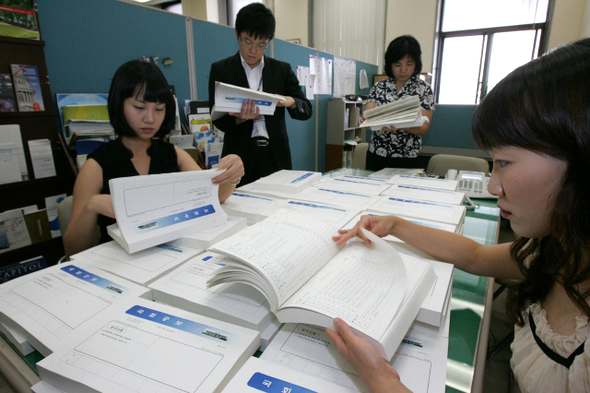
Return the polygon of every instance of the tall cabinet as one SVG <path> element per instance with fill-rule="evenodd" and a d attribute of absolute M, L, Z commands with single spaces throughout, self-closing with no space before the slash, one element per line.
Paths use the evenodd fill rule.
<path fill-rule="evenodd" d="M 58 114 L 53 108 L 49 84 L 49 80 L 44 53 L 44 42 L 39 40 L 33 40 L 5 37 L 0 36 L 0 73 L 11 73 L 11 64 L 18 64 L 37 65 L 45 110 L 36 112 L 0 112 L 0 124 L 4 125 L 13 124 L 19 125 L 29 177 L 29 180 L 0 185 L 0 212 L 35 205 L 40 209 L 45 209 L 45 198 L 65 193 L 71 195 L 75 178 L 75 169 L 58 131 Z M 55 264 L 60 257 L 64 255 L 63 245 L 61 236 L 50 240 L 0 253 L 0 267 L 6 266 L 41 255 L 46 257 L 48 264 Z M 49 139 L 57 176 L 35 179 L 28 142 L 29 140 Z"/>
<path fill-rule="evenodd" d="M 327 171 L 347 166 L 347 158 L 351 157 L 354 144 L 348 143 L 352 141 L 359 143 L 367 141 L 367 128 L 360 128 L 361 119 L 366 103 L 361 101 L 328 100 L 327 124 L 326 169 Z"/>

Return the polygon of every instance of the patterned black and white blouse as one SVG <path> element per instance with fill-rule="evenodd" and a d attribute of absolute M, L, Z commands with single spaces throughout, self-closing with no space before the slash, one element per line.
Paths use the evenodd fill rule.
<path fill-rule="evenodd" d="M 396 101 L 407 96 L 418 95 L 423 110 L 434 110 L 434 97 L 432 89 L 427 83 L 416 76 L 412 76 L 397 94 L 396 89 L 395 78 L 387 78 L 375 83 L 371 90 L 368 100 L 368 102 L 375 102 L 377 106 Z M 404 130 L 399 130 L 395 132 L 374 131 L 368 147 L 369 152 L 373 153 L 379 156 L 389 158 L 399 157 L 412 158 L 418 157 L 422 142 L 421 136 L 412 134 Z"/>

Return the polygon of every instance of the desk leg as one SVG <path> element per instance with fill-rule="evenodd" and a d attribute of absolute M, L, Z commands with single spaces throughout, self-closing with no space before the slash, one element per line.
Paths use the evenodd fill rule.
<path fill-rule="evenodd" d="M 20 393 L 30 393 L 31 391 L 30 387 L 39 382 L 40 378 L 22 358 L 4 340 L 0 339 L 0 372 L 4 377 L 14 391 Z"/>

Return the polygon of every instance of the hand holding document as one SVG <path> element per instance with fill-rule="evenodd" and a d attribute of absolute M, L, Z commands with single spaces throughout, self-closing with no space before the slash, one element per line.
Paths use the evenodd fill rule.
<path fill-rule="evenodd" d="M 108 227 L 109 234 L 124 248 L 130 253 L 180 238 L 183 234 L 197 228 L 210 228 L 227 223 L 227 216 L 221 208 L 218 196 L 219 185 L 213 184 L 212 179 L 220 174 L 219 170 L 206 170 L 142 176 L 136 176 L 111 179 L 109 183 L 117 224 Z"/>
<path fill-rule="evenodd" d="M 363 115 L 366 120 L 359 127 L 369 127 L 373 130 L 380 130 L 384 127 L 393 126 L 397 128 L 405 128 L 422 126 L 424 122 L 428 120 L 427 116 L 422 116 L 420 101 L 418 96 L 411 96 L 406 98 L 363 111 Z"/>
<path fill-rule="evenodd" d="M 234 112 L 240 112 L 243 102 L 249 100 L 253 100 L 255 104 L 259 109 L 261 115 L 273 115 L 278 101 L 285 101 L 284 97 L 278 95 L 232 85 L 219 82 L 215 82 L 215 104 L 213 107 L 211 117 L 214 121 L 227 113 Z"/>

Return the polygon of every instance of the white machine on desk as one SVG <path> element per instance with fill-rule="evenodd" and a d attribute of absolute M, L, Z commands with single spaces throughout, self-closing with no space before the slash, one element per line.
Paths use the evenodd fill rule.
<path fill-rule="evenodd" d="M 458 180 L 457 191 L 464 192 L 466 196 L 470 198 L 493 199 L 498 199 L 498 197 L 489 193 L 487 189 L 491 177 L 486 176 L 484 172 L 464 171 L 462 170 L 458 172 L 454 169 L 450 169 L 446 174 L 445 179 L 454 180 Z"/>

